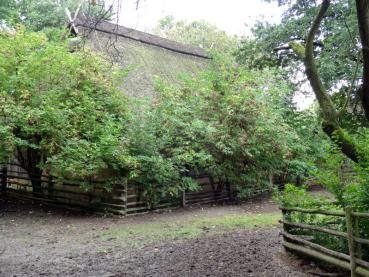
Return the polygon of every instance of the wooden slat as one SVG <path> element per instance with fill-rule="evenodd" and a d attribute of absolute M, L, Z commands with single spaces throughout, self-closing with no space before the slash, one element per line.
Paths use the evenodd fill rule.
<path fill-rule="evenodd" d="M 317 231 L 330 234 L 336 236 L 347 238 L 347 234 L 346 233 L 321 227 L 317 226 L 310 225 L 301 223 L 295 223 L 284 220 L 280 220 L 281 223 L 291 226 L 299 228 L 306 229 L 310 230 Z"/>
<path fill-rule="evenodd" d="M 123 203 L 122 205 L 109 203 L 101 202 L 100 205 L 103 206 L 118 208 L 123 209 L 125 208 L 125 206 Z"/>
<path fill-rule="evenodd" d="M 294 235 L 292 235 L 286 232 L 282 232 L 283 237 L 288 239 L 294 242 L 299 242 L 297 243 L 303 244 L 312 248 L 313 249 L 320 251 L 324 253 L 332 256 L 337 258 L 349 261 L 350 260 L 350 256 L 346 254 L 335 251 L 327 248 L 320 245 L 306 240 L 298 236 Z"/>
<path fill-rule="evenodd" d="M 369 220 L 369 213 L 354 212 L 352 214 L 357 217 L 359 217 L 368 218 Z"/>
<path fill-rule="evenodd" d="M 213 194 L 218 192 L 210 191 L 199 191 L 197 192 L 186 192 L 186 196 L 190 197 L 195 196 L 199 196 L 209 194 Z"/>
<path fill-rule="evenodd" d="M 189 196 L 188 198 L 186 194 L 186 198 L 191 199 L 198 199 L 205 198 L 214 197 L 212 198 L 221 197 L 228 197 L 228 194 L 226 193 L 210 193 L 206 194 L 197 196 Z"/>
<path fill-rule="evenodd" d="M 148 211 L 147 207 L 135 207 L 131 208 L 127 208 L 127 212 L 138 211 L 144 211 L 142 210 Z"/>
<path fill-rule="evenodd" d="M 359 243 L 364 244 L 369 246 L 369 240 L 367 239 L 360 238 L 354 237 L 354 240 Z"/>
<path fill-rule="evenodd" d="M 283 245 L 287 248 L 312 256 L 320 260 L 331 263 L 351 271 L 351 276 L 355 276 L 358 274 L 364 276 L 369 276 L 369 262 L 361 259 L 360 250 L 360 245 L 362 244 L 369 245 L 369 240 L 357 237 L 359 233 L 357 228 L 357 219 L 360 217 L 369 218 L 369 214 L 363 213 L 353 212 L 351 207 L 346 207 L 344 213 L 339 211 L 328 211 L 317 209 L 285 208 L 280 208 L 284 213 L 289 212 L 297 212 L 315 214 L 320 214 L 341 217 L 345 216 L 347 231 L 346 233 L 326 228 L 303 223 L 290 222 L 284 219 L 279 222 L 289 226 L 326 233 L 336 236 L 346 238 L 348 242 L 349 250 L 350 255 L 331 250 L 322 246 L 303 239 L 295 235 L 288 234 L 286 231 L 282 233 L 285 239 L 303 245 L 298 245 L 283 240 Z"/>
<path fill-rule="evenodd" d="M 332 216 L 345 217 L 345 213 L 340 211 L 327 211 L 319 209 L 311 209 L 295 208 L 291 208 L 281 207 L 280 209 L 284 211 L 293 211 L 305 213 L 314 214 L 330 215 Z"/>
<path fill-rule="evenodd" d="M 229 194 L 225 191 L 211 191 L 207 192 L 202 192 L 190 193 L 186 193 L 186 197 L 192 198 L 193 197 L 198 197 L 216 195 L 227 195 Z"/>
<path fill-rule="evenodd" d="M 33 200 L 49 202 L 53 202 L 53 200 L 49 199 L 46 197 L 44 198 L 33 196 L 33 193 L 24 192 L 19 190 L 12 189 L 10 190 L 8 189 L 11 194 L 17 194 L 21 196 L 22 197 Z"/>
<path fill-rule="evenodd" d="M 216 194 L 218 195 L 210 194 L 206 194 L 208 195 L 204 195 L 196 197 L 186 197 L 187 201 L 191 201 L 192 200 L 196 201 L 199 200 L 201 201 L 203 199 L 210 199 L 210 198 L 214 199 L 228 197 L 228 195 L 226 194 L 222 195 L 224 194 Z"/>
<path fill-rule="evenodd" d="M 355 258 L 356 264 L 360 265 L 368 269 L 369 271 L 369 262 L 365 261 L 361 259 Z"/>
<path fill-rule="evenodd" d="M 26 171 L 19 171 L 9 170 L 7 171 L 7 175 L 8 177 L 12 177 L 16 178 L 20 175 L 26 175 L 28 176 L 24 176 L 22 177 L 29 178 L 29 173 Z M 36 175 L 41 178 L 47 179 L 50 177 L 47 175 Z M 10 173 L 13 173 L 17 175 L 13 175 Z"/>
<path fill-rule="evenodd" d="M 350 263 L 325 254 L 313 249 L 308 248 L 304 246 L 291 243 L 284 241 L 282 243 L 284 247 L 310 256 L 316 258 L 320 260 L 334 265 L 349 271 L 350 269 Z M 356 267 L 356 272 L 361 275 L 367 277 L 369 277 L 369 270 L 366 269 L 362 267 Z"/>
<path fill-rule="evenodd" d="M 27 177 L 21 176 L 16 176 L 7 174 L 7 178 L 10 179 L 17 179 L 21 180 L 34 181 L 32 180 L 36 181 L 39 181 L 40 179 Z M 47 182 L 46 180 L 42 180 L 41 178 L 42 183 L 43 182 Z"/>
<path fill-rule="evenodd" d="M 137 202 L 127 202 L 127 206 L 129 207 L 133 206 L 146 205 L 148 204 L 144 201 L 139 201 Z"/>

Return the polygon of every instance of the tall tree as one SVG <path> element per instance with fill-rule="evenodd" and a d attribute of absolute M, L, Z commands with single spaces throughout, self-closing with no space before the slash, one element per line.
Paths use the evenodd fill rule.
<path fill-rule="evenodd" d="M 352 160 L 356 162 L 361 161 L 367 162 L 367 157 L 363 156 L 354 141 L 341 126 L 340 121 L 340 115 L 329 94 L 324 83 L 323 83 L 317 66 L 315 62 L 314 51 L 314 44 L 323 19 L 327 18 L 327 14 L 331 1 L 324 0 L 320 6 L 319 10 L 312 23 L 305 41 L 305 45 L 295 41 L 290 42 L 289 44 L 298 56 L 303 59 L 304 64 L 307 77 L 315 94 L 322 112 L 323 118 L 323 129 L 333 140 L 340 148 L 343 153 Z M 360 43 L 362 54 L 362 61 L 363 67 L 362 80 L 358 93 L 360 97 L 363 110 L 368 121 L 369 119 L 369 54 L 368 50 L 369 42 L 369 5 L 367 1 L 363 0 L 356 0 L 356 6 L 359 34 L 360 32 Z M 356 72 L 350 72 L 355 78 Z M 327 20 L 333 20 L 328 18 Z"/>
<path fill-rule="evenodd" d="M 359 34 L 355 4 L 353 0 L 347 1 L 332 1 L 330 6 L 317 31 L 317 36 L 313 43 L 315 56 L 320 58 L 315 60 L 320 72 L 320 76 L 338 109 L 349 108 L 350 118 L 345 113 L 341 119 L 345 127 L 351 127 L 363 118 L 358 103 L 357 91 L 360 83 L 361 67 L 360 51 L 359 46 Z M 236 55 L 239 63 L 258 67 L 281 66 L 289 73 L 290 79 L 299 87 L 299 91 L 309 93 L 308 86 L 304 86 L 307 80 L 303 73 L 304 67 L 301 60 L 293 52 L 289 44 L 290 41 L 296 41 L 302 44 L 306 44 L 306 34 L 319 9 L 319 1 L 295 0 L 297 1 L 280 1 L 286 8 L 280 24 L 270 24 L 260 21 L 253 29 L 254 38 L 245 39 Z M 349 106 L 345 99 L 348 92 L 351 92 Z M 354 81 L 353 76 L 358 63 L 359 67 Z"/>
<path fill-rule="evenodd" d="M 113 6 L 108 4 L 103 0 L 96 0 L 92 1 L 88 0 L 18 0 L 1 0 L 2 5 L 0 5 L 0 24 L 2 22 L 12 26 L 19 24 L 26 26 L 27 30 L 34 31 L 40 31 L 55 28 L 65 28 L 70 21 L 67 10 L 71 11 L 73 13 L 77 12 L 85 16 L 108 19 L 112 17 Z"/>
<path fill-rule="evenodd" d="M 265 23 L 258 23 L 254 28 L 255 39 L 245 40 L 237 54 L 237 61 L 248 66 L 282 66 L 289 75 L 291 80 L 301 88 L 303 83 L 309 82 L 319 103 L 323 128 L 330 138 L 337 144 L 344 154 L 354 161 L 367 160 L 362 153 L 354 139 L 361 131 L 361 127 L 368 127 L 368 81 L 369 77 L 368 58 L 368 1 L 343 0 L 322 1 L 307 0 L 283 0 L 278 3 L 288 6 L 280 24 L 272 25 Z M 257 49 L 258 55 L 250 55 L 252 49 Z M 305 75 L 305 79 L 300 77 Z"/>
<path fill-rule="evenodd" d="M 217 26 L 211 24 L 205 21 L 201 20 L 190 22 L 180 20 L 176 20 L 171 16 L 167 16 L 160 20 L 157 26 L 152 31 L 154 34 L 176 41 L 197 46 L 206 49 L 214 50 L 223 53 L 227 53 L 229 54 L 236 50 L 239 41 L 237 37 L 228 35 L 225 31 L 220 30 Z"/>

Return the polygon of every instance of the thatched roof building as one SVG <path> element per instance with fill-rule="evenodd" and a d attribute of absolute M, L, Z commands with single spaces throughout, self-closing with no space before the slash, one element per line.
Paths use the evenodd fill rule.
<path fill-rule="evenodd" d="M 194 74 L 205 67 L 209 62 L 210 58 L 203 49 L 196 47 L 175 42 L 153 35 L 114 24 L 104 21 L 98 23 L 86 20 L 78 20 L 77 25 L 81 34 L 87 37 L 88 44 L 94 49 L 99 52 L 105 52 L 113 61 L 118 63 L 124 68 L 129 70 L 128 76 L 125 79 L 122 89 L 127 95 L 138 97 L 153 97 L 155 94 L 154 86 L 155 80 L 155 75 L 170 82 L 178 82 L 178 76 L 182 73 L 187 73 Z"/>

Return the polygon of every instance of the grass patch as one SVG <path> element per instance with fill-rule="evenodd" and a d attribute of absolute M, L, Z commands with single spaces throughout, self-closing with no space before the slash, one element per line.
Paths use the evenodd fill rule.
<path fill-rule="evenodd" d="M 105 254 L 110 253 L 112 252 L 112 248 L 98 248 L 96 252 L 101 254 Z"/>
<path fill-rule="evenodd" d="M 202 217 L 180 221 L 147 223 L 133 224 L 109 230 L 103 233 L 102 238 L 105 242 L 114 239 L 115 242 L 134 247 L 138 247 L 166 240 L 174 240 L 197 237 L 208 233 L 219 234 L 238 229 L 249 229 L 259 227 L 264 227 L 276 225 L 281 217 L 279 213 L 267 213 L 269 214 L 251 215 L 247 215 L 243 216 L 239 215 L 206 218 Z"/>

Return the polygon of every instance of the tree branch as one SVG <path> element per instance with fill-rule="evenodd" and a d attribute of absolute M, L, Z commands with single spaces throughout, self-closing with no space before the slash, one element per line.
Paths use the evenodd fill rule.
<path fill-rule="evenodd" d="M 350 86 L 348 90 L 347 91 L 346 96 L 346 100 L 342 108 L 338 113 L 339 117 L 341 117 L 346 110 L 347 106 L 349 105 L 351 96 L 353 91 L 353 88 L 356 82 L 357 75 L 359 66 L 359 58 L 358 56 L 356 63 L 355 70 L 353 74 Z"/>
<path fill-rule="evenodd" d="M 330 1 L 328 0 L 324 0 L 322 4 L 318 14 L 314 20 L 310 30 L 307 37 L 304 62 L 307 76 L 314 91 L 323 113 L 325 119 L 332 122 L 338 125 L 337 116 L 337 112 L 334 105 L 321 80 L 318 73 L 313 54 L 313 44 L 314 38 L 318 30 L 325 13 L 329 7 Z"/>
<path fill-rule="evenodd" d="M 307 77 L 315 94 L 322 112 L 323 118 L 324 120 L 322 124 L 323 129 L 328 136 L 338 145 L 343 153 L 353 161 L 358 162 L 359 158 L 355 145 L 351 139 L 339 125 L 339 115 L 328 93 L 321 80 L 315 63 L 314 54 L 314 39 L 326 12 L 330 4 L 330 0 L 323 0 L 319 11 L 313 22 L 308 34 L 306 41 L 306 45 L 305 49 L 299 42 L 291 42 L 290 45 L 299 56 L 299 57 L 303 58 Z"/>
<path fill-rule="evenodd" d="M 363 83 L 360 92 L 360 96 L 365 114 L 368 121 L 369 119 L 369 5 L 367 0 L 356 0 L 357 16 L 361 42 L 362 46 L 363 64 Z"/>

